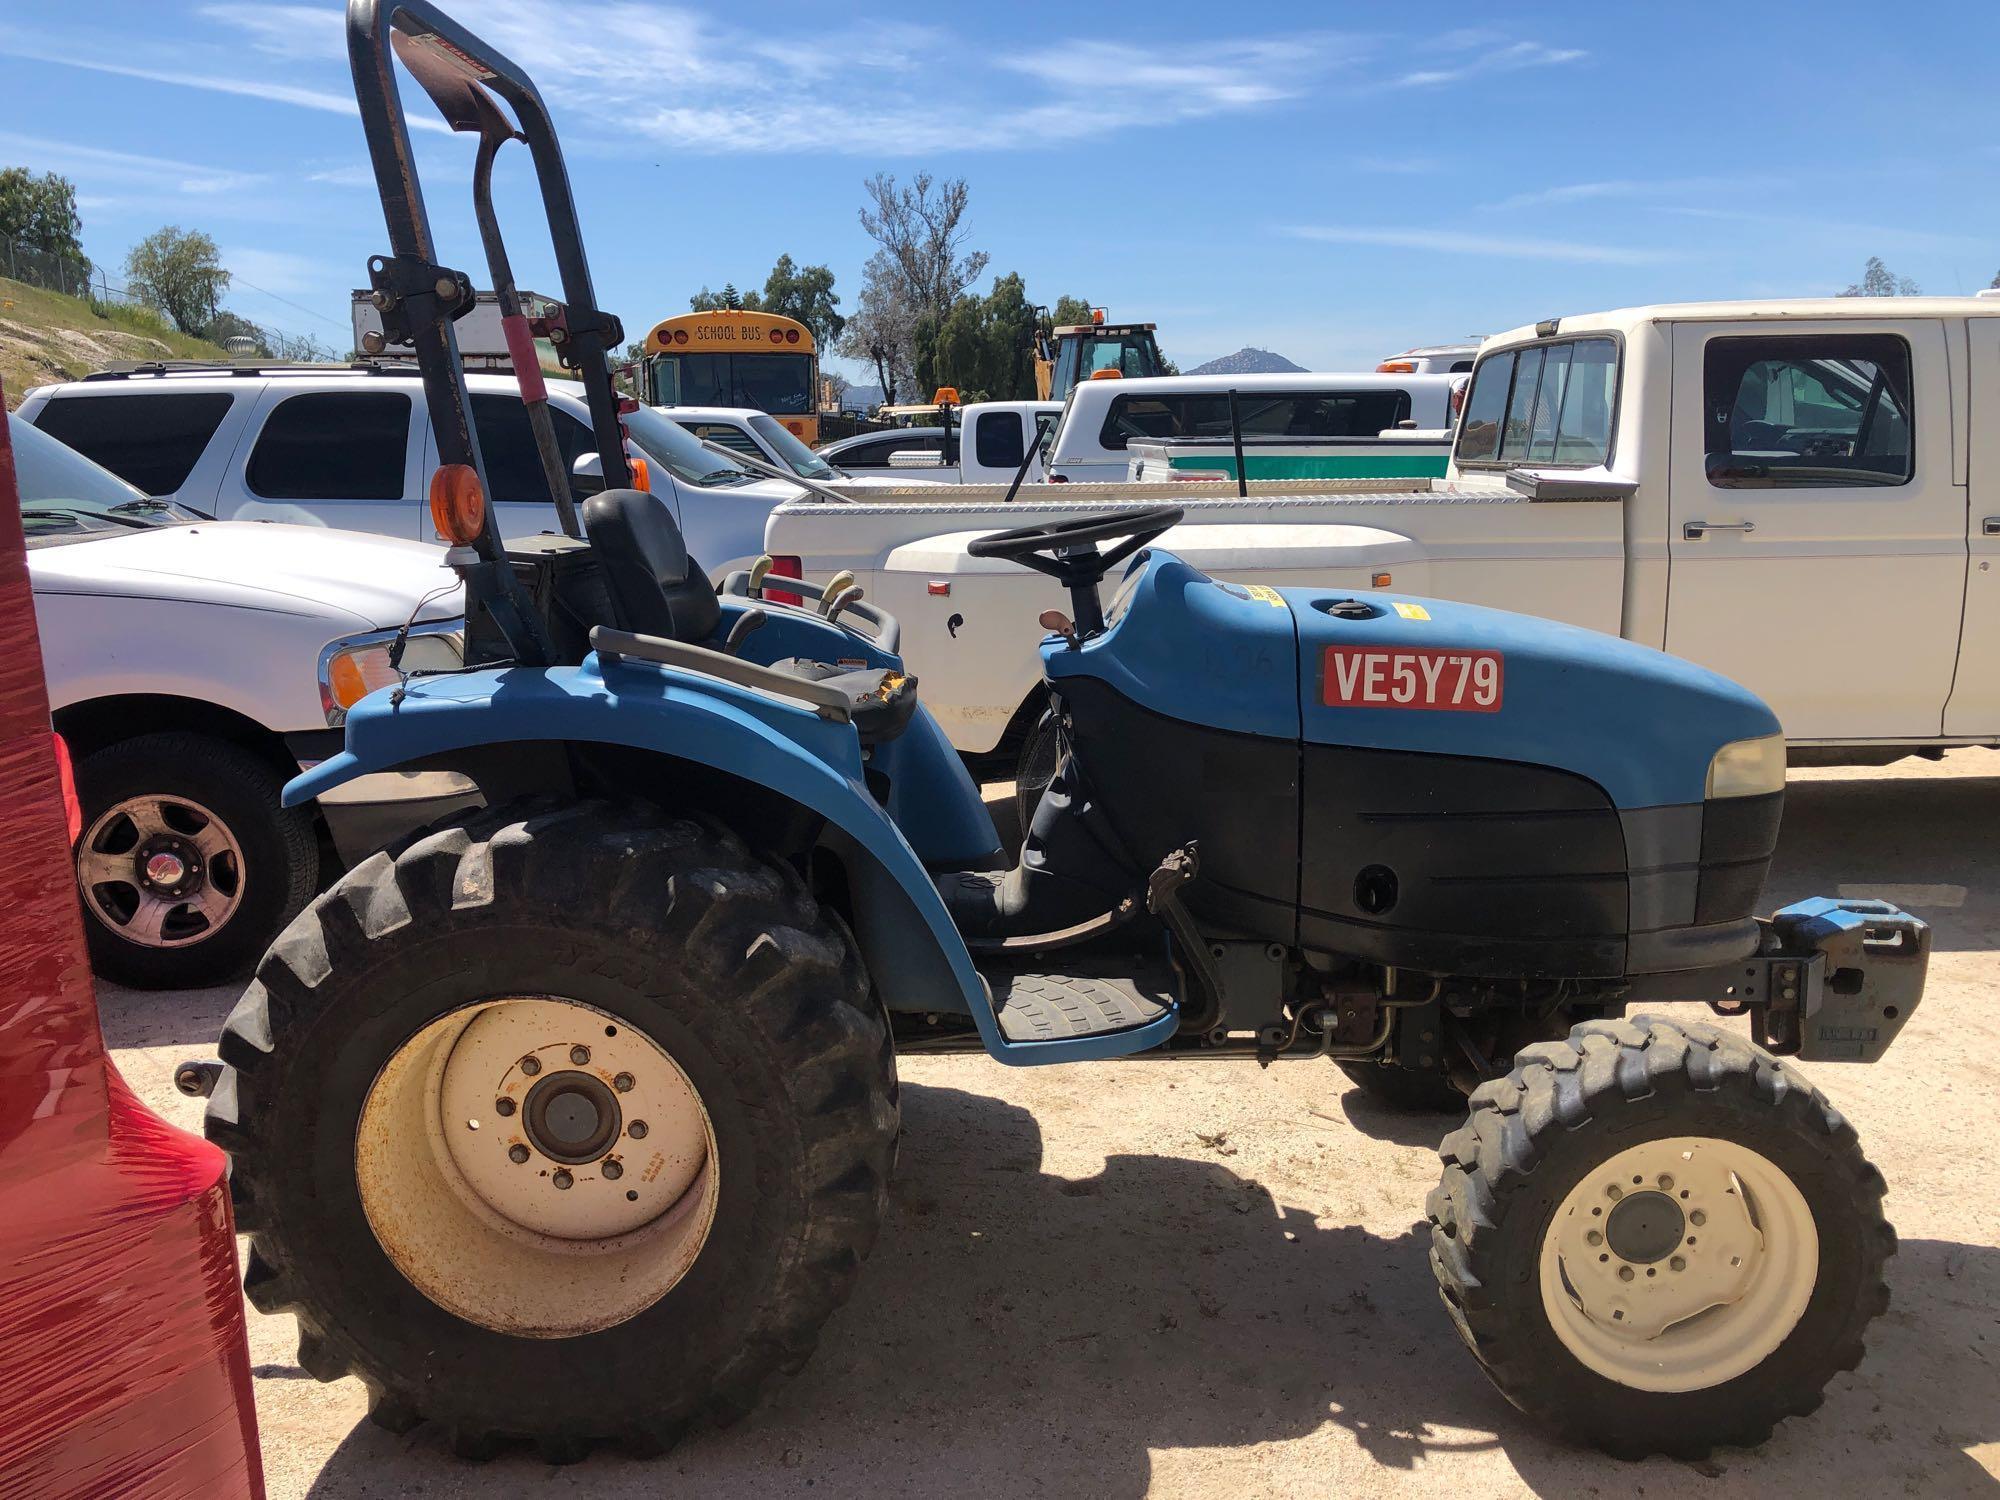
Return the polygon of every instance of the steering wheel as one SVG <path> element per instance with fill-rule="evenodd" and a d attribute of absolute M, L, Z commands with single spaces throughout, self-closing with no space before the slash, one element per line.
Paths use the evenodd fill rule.
<path fill-rule="evenodd" d="M 1051 576 L 1071 591 L 1077 633 L 1083 637 L 1102 631 L 1104 624 L 1096 587 L 1109 570 L 1184 519 L 1184 507 L 1164 504 L 1135 512 L 1105 514 L 1007 530 L 976 539 L 966 547 L 971 556 L 1008 559 Z M 1097 543 L 1114 541 L 1118 544 L 1100 553 Z"/>

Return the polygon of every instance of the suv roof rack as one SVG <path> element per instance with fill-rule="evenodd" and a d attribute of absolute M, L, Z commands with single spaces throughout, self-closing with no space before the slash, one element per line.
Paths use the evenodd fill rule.
<path fill-rule="evenodd" d="M 250 377 L 293 374 L 322 374 L 343 371 L 377 375 L 411 375 L 419 370 L 414 360 L 374 359 L 346 362 L 255 361 L 237 362 L 182 360 L 115 362 L 104 369 L 84 375 L 81 379 L 86 382 L 127 379 L 134 376 L 223 375 Z"/>

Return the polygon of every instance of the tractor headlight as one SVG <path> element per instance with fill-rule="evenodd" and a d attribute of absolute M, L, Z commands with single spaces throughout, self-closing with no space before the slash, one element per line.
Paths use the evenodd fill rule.
<path fill-rule="evenodd" d="M 333 641 L 321 652 L 317 686 L 328 726 L 342 726 L 349 707 L 380 687 L 394 685 L 411 673 L 453 671 L 463 666 L 463 626 L 461 621 L 430 622 L 411 628 L 401 656 L 400 669 L 390 661 L 398 631 L 377 631 Z"/>
<path fill-rule="evenodd" d="M 1705 796 L 1709 799 L 1737 798 L 1766 795 L 1783 791 L 1786 779 L 1786 743 L 1783 733 L 1727 743 L 1713 755 L 1707 774 Z"/>

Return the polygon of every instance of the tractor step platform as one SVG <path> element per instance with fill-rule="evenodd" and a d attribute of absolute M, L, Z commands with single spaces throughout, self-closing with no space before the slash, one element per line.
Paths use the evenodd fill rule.
<path fill-rule="evenodd" d="M 1048 1042 L 1112 1035 L 1151 1025 L 1174 1010 L 1171 992 L 1141 978 L 1080 976 L 1071 974 L 1002 972 L 986 974 L 1001 1031 L 1009 1043 Z"/>

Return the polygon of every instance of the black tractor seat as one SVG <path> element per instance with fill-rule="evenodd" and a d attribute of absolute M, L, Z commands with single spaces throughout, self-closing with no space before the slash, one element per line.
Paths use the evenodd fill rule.
<path fill-rule="evenodd" d="M 772 662 L 772 669 L 833 686 L 848 694 L 852 705 L 852 718 L 863 746 L 883 743 L 898 737 L 909 725 L 918 701 L 917 678 L 892 669 L 855 667 L 795 657 Z"/>
<path fill-rule="evenodd" d="M 591 497 L 583 507 L 583 523 L 601 572 L 616 628 L 727 653 L 718 636 L 724 613 L 703 568 L 689 555 L 675 519 L 656 497 L 637 490 L 612 490 Z M 907 728 L 917 704 L 917 680 L 899 671 L 794 657 L 773 662 L 770 669 L 836 687 L 848 695 L 853 722 L 863 746 L 892 740 Z"/>

